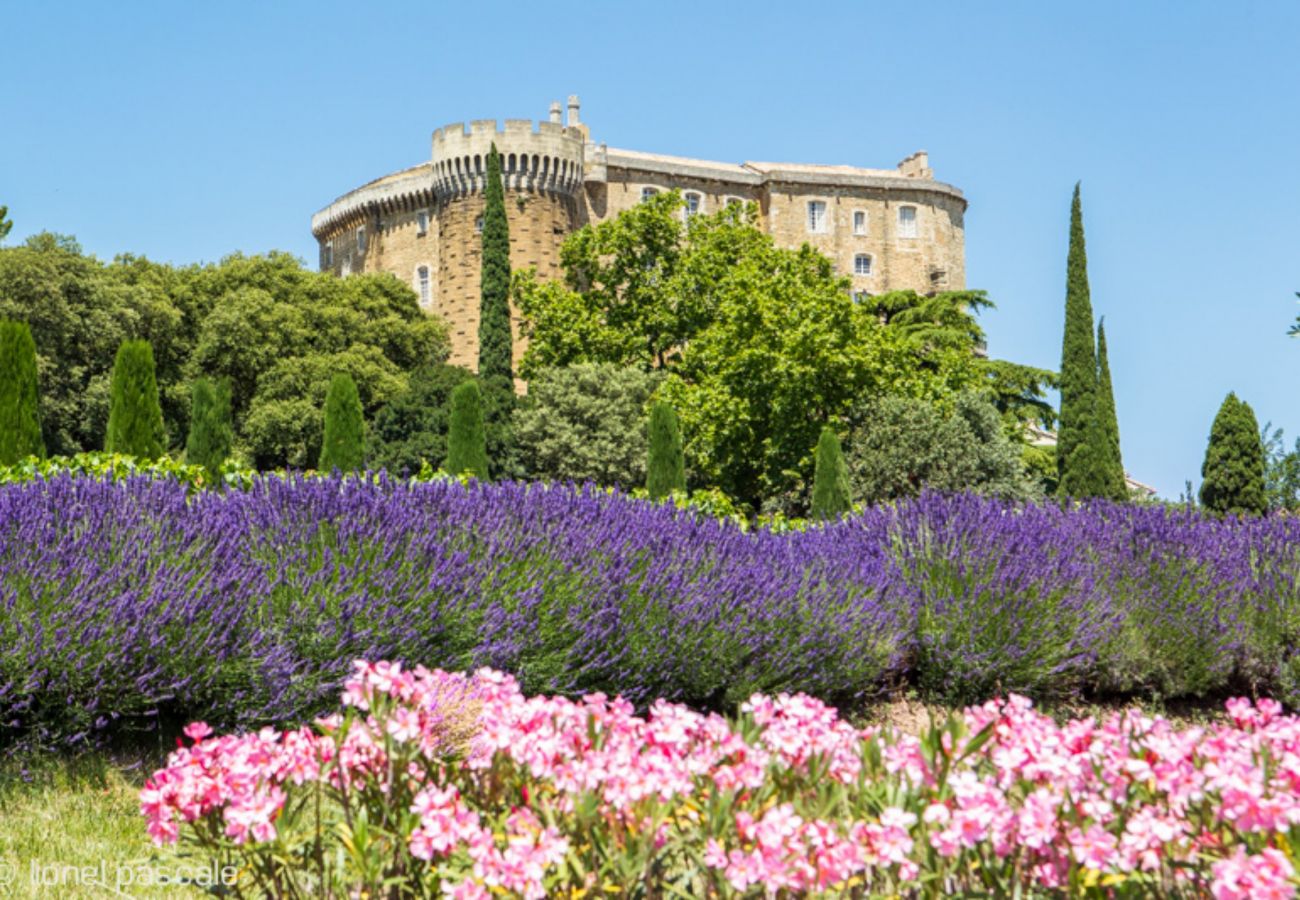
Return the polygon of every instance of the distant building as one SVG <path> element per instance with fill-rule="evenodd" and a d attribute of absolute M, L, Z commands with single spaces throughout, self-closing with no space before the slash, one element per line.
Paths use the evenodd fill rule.
<path fill-rule="evenodd" d="M 1030 425 L 1027 429 L 1029 443 L 1033 446 L 1056 448 L 1057 443 L 1057 433 L 1034 425 Z M 1155 497 L 1157 493 L 1156 489 L 1131 477 L 1125 472 L 1125 480 L 1131 496 L 1140 499 L 1149 499 Z"/>
<path fill-rule="evenodd" d="M 566 124 L 558 102 L 551 105 L 549 121 L 506 120 L 502 131 L 493 119 L 448 125 L 432 133 L 432 159 L 351 190 L 312 217 L 312 230 L 320 246 L 320 268 L 339 275 L 386 270 L 411 284 L 425 309 L 446 319 L 451 329 L 453 363 L 474 368 L 477 362 L 481 228 L 486 159 L 493 142 L 502 156 L 513 269 L 536 268 L 542 279 L 560 276 L 559 247 L 566 236 L 582 226 L 611 218 L 656 192 L 680 189 L 686 202 L 685 216 L 715 211 L 730 203 L 756 202 L 760 226 L 785 248 L 809 243 L 832 259 L 840 273 L 851 277 L 854 292 L 875 293 L 908 288 L 922 293 L 965 288 L 963 218 L 967 204 L 959 189 L 935 180 L 925 151 L 914 153 L 891 170 L 835 165 L 715 162 L 610 148 L 592 141 L 588 126 L 580 121 L 578 97 L 570 96 Z M 516 361 L 525 349 L 515 340 Z"/>

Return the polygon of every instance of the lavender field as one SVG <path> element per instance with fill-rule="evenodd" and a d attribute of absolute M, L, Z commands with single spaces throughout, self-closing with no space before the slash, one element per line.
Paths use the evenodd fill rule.
<path fill-rule="evenodd" d="M 0 745 L 66 746 L 115 738 L 196 718 L 229 727 L 300 720 L 327 707 L 355 658 L 408 660 L 453 670 L 488 665 L 518 674 L 527 691 L 606 691 L 644 702 L 659 696 L 725 709 L 756 691 L 802 690 L 850 707 L 909 685 L 932 699 L 959 702 L 1013 690 L 1041 698 L 1130 696 L 1171 698 L 1257 691 L 1286 699 L 1300 697 L 1296 647 L 1300 524 L 1295 519 L 1216 520 L 1159 506 L 1016 507 L 968 496 L 932 496 L 803 533 L 744 532 L 730 524 L 594 490 L 503 484 L 466 488 L 447 482 L 417 484 L 267 478 L 245 491 L 193 494 L 171 480 L 138 478 L 118 483 L 65 477 L 0 488 Z"/>

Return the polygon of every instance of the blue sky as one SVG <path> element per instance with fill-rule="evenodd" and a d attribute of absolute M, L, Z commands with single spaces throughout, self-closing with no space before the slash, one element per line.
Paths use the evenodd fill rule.
<path fill-rule="evenodd" d="M 1225 393 L 1234 389 L 1266 419 L 1300 436 L 1300 341 L 1286 337 L 1300 288 L 1300 4 L 1294 3 L 679 3 L 237 3 L 20 3 L 4 0 L 5 89 L 0 94 L 0 198 L 15 222 L 10 244 L 43 229 L 72 234 L 102 259 L 127 250 L 170 262 L 213 261 L 234 250 L 284 249 L 314 261 L 309 215 L 363 181 L 425 159 L 434 127 L 472 118 L 544 117 L 549 102 L 578 92 L 595 138 L 615 146 L 733 161 L 761 159 L 890 166 L 915 149 L 926 148 L 937 177 L 961 187 L 971 202 L 966 222 L 968 286 L 986 289 L 999 307 L 984 316 L 991 355 L 1054 368 L 1059 362 L 1069 198 L 1075 180 L 1082 180 L 1093 302 L 1106 321 L 1127 468 L 1171 498 L 1198 475 L 1211 420 Z"/>

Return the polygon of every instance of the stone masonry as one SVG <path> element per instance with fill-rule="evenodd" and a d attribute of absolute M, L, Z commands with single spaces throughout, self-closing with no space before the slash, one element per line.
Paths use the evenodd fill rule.
<path fill-rule="evenodd" d="M 569 97 L 567 123 L 563 123 L 559 103 L 552 104 L 548 121 L 506 120 L 501 130 L 494 119 L 449 125 L 433 133 L 431 161 L 383 177 L 347 193 L 312 217 L 312 230 L 320 246 L 320 269 L 340 275 L 386 270 L 412 285 L 427 312 L 442 316 L 450 325 L 453 364 L 476 367 L 483 194 L 487 153 L 493 142 L 502 156 L 513 270 L 535 267 L 542 278 L 559 277 L 559 247 L 566 236 L 586 224 L 603 221 L 641 202 L 645 192 L 680 190 L 699 213 L 713 212 L 732 202 L 756 202 L 761 226 L 779 245 L 794 248 L 808 242 L 833 260 L 837 271 L 851 277 L 854 292 L 878 293 L 907 288 L 923 293 L 964 288 L 964 199 L 959 189 L 935 180 L 924 151 L 911 155 L 892 170 L 846 166 L 750 162 L 733 164 L 614 149 L 592 141 L 588 127 L 580 121 L 577 96 Z M 516 363 L 525 348 L 515 339 Z"/>

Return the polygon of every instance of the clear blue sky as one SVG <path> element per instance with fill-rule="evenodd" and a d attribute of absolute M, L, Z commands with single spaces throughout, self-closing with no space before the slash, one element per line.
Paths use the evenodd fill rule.
<path fill-rule="evenodd" d="M 968 285 L 987 290 L 999 307 L 984 317 L 991 355 L 1053 368 L 1059 363 L 1069 196 L 1075 180 L 1082 180 L 1094 308 L 1106 319 L 1126 463 L 1132 474 L 1174 497 L 1198 472 L 1212 418 L 1227 390 L 1236 390 L 1260 416 L 1300 435 L 1300 341 L 1286 338 L 1300 288 L 1300 3 L 681 3 L 223 3 L 5 3 L 2 8 L 5 88 L 0 94 L 0 196 L 15 222 L 10 244 L 43 229 L 72 234 L 102 259 L 125 250 L 172 262 L 213 261 L 230 252 L 282 249 L 315 261 L 308 217 L 337 196 L 369 179 L 427 158 L 433 128 L 471 118 L 544 117 L 549 102 L 578 92 L 595 138 L 614 146 L 734 161 L 761 159 L 890 166 L 915 149 L 926 148 L 938 177 L 962 188 L 971 202 L 966 221 Z"/>

